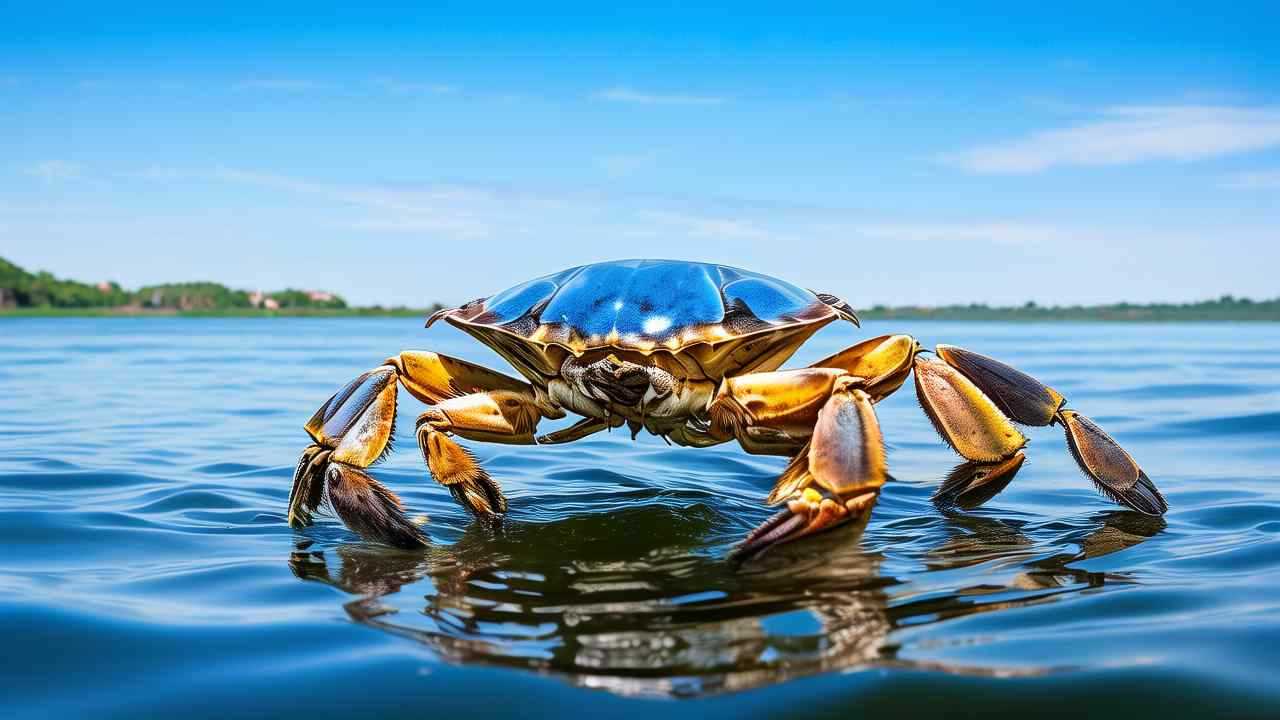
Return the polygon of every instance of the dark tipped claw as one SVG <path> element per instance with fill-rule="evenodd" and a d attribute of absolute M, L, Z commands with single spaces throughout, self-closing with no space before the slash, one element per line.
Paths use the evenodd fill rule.
<path fill-rule="evenodd" d="M 808 524 L 807 516 L 792 513 L 790 509 L 783 509 L 752 530 L 730 554 L 729 559 L 735 562 L 741 562 L 762 554 L 769 548 Z"/>
<path fill-rule="evenodd" d="M 472 476 L 448 486 L 451 493 L 459 503 L 478 519 L 493 525 L 500 524 L 507 510 L 507 501 L 499 485 L 482 469 L 477 466 L 477 472 Z"/>
<path fill-rule="evenodd" d="M 775 546 L 831 529 L 865 513 L 872 506 L 878 494 L 877 490 L 866 492 L 846 501 L 826 496 L 811 488 L 807 488 L 788 502 L 787 506 L 750 532 L 728 557 L 731 562 L 739 564 L 762 555 Z"/>
<path fill-rule="evenodd" d="M 295 471 L 288 506 L 288 524 L 298 530 L 313 524 L 313 513 L 319 509 L 324 497 L 324 486 L 323 473 L 332 452 L 315 444 L 309 446 L 303 451 Z"/>
<path fill-rule="evenodd" d="M 1133 488 L 1121 496 L 1121 503 L 1146 515 L 1155 516 L 1162 516 L 1168 509 L 1167 503 L 1158 489 L 1145 473 L 1139 469 L 1139 477 Z"/>
<path fill-rule="evenodd" d="M 1169 508 L 1161 493 L 1129 454 L 1092 420 L 1076 412 L 1067 410 L 1058 414 L 1065 428 L 1068 446 L 1082 471 L 1093 480 L 1098 490 L 1114 501 L 1144 514 L 1156 516 L 1164 514 Z"/>

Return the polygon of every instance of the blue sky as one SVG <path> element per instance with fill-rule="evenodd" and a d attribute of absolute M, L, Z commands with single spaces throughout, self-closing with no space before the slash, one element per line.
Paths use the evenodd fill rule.
<path fill-rule="evenodd" d="M 1055 303 L 1199 299 L 1224 294 L 1280 296 L 1280 20 L 1276 3 L 1116 4 L 1029 11 L 1025 5 L 910 4 L 792 8 L 787 15 L 739 4 L 733 10 L 619 9 L 600 15 L 601 4 L 558 10 L 468 4 L 411 9 L 380 4 L 329 10 L 314 4 L 174 8 L 172 3 L 115 8 L 48 3 L 5 8 L 0 37 L 0 257 L 83 280 L 114 279 L 128 285 L 206 278 L 245 288 L 318 287 L 338 291 L 356 303 L 460 302 L 563 267 L 608 258 L 648 256 L 713 260 L 763 271 L 848 298 L 854 305 L 983 301 Z"/>

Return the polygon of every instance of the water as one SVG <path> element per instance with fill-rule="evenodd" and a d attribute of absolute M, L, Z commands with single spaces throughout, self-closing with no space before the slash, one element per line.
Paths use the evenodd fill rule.
<path fill-rule="evenodd" d="M 1032 429 L 1028 463 L 1011 487 L 978 512 L 942 514 L 929 495 L 957 460 L 937 439 L 907 386 L 878 407 L 894 476 L 865 531 L 852 529 L 785 547 L 738 573 L 721 561 L 733 542 L 770 513 L 760 502 L 784 462 L 723 448 L 693 451 L 619 433 L 556 447 L 472 446 L 507 490 L 513 508 L 504 534 L 477 527 L 425 473 L 410 431 L 419 406 L 402 393 L 399 451 L 377 471 L 428 523 L 435 546 L 421 554 L 364 545 L 330 517 L 302 533 L 285 526 L 284 510 L 295 459 L 307 441 L 299 425 L 339 385 L 403 347 L 428 348 L 504 367 L 493 355 L 449 328 L 423 331 L 415 320 L 13 319 L 0 321 L 0 634 L 7 646 L 0 686 L 6 717 L 475 716 L 552 714 L 625 717 L 847 716 L 880 712 L 1097 716 L 1280 715 L 1280 401 L 1280 327 L 1265 325 L 1020 325 L 877 323 L 859 333 L 828 327 L 796 359 L 810 361 L 873 333 L 907 330 L 927 344 L 950 342 L 1002 358 L 1051 383 L 1125 445 L 1164 491 L 1172 508 L 1164 520 L 1145 518 L 1107 503 L 1073 467 L 1058 428 Z"/>

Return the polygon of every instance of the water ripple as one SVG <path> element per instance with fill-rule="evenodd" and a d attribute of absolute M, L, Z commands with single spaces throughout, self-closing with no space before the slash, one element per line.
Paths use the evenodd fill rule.
<path fill-rule="evenodd" d="M 426 552 L 408 553 L 362 543 L 330 516 L 300 533 L 283 523 L 293 463 L 305 440 L 299 425 L 336 386 L 399 348 L 423 345 L 415 322 L 368 320 L 13 322 L 0 356 L 22 373 L 0 372 L 0 586 L 0 629 L 22 659 L 0 681 L 13 715 L 220 717 L 257 714 L 347 717 L 352 706 L 386 715 L 494 711 L 540 715 L 571 706 L 592 714 L 734 716 L 864 712 L 920 714 L 954 706 L 982 716 L 1012 705 L 1043 708 L 1046 696 L 1075 711 L 1178 716 L 1182 707 L 1214 708 L 1225 716 L 1265 715 L 1280 699 L 1269 672 L 1280 646 L 1280 418 L 1274 374 L 1280 331 L 1268 327 L 1106 326 L 1018 326 L 904 323 L 925 342 L 952 342 L 1005 358 L 1050 381 L 1118 438 L 1165 491 L 1172 509 L 1163 520 L 1141 516 L 1106 503 L 1074 467 L 1058 429 L 1030 429 L 1029 462 L 1009 489 L 970 513 L 936 508 L 930 496 L 957 459 L 937 440 L 907 387 L 878 406 L 894 477 L 869 522 L 779 549 L 740 569 L 723 561 L 734 542 L 771 512 L 760 503 L 784 462 L 723 447 L 694 451 L 614 432 L 566 446 L 473 448 L 508 492 L 513 511 L 502 529 L 477 525 L 425 473 L 408 422 L 401 422 L 400 451 L 374 470 L 425 523 L 434 543 Z M 431 335 L 433 348 L 494 365 L 492 354 L 449 332 Z M 797 360 L 811 362 L 853 339 L 824 330 Z M 633 697 L 708 697 L 703 703 L 653 706 Z"/>

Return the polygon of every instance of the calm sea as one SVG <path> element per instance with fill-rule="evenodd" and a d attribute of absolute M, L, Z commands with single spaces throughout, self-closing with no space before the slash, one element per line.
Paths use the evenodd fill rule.
<path fill-rule="evenodd" d="M 558 447 L 473 446 L 512 499 L 509 522 L 500 534 L 475 526 L 427 476 L 411 435 L 419 405 L 402 393 L 399 450 L 376 473 L 428 518 L 433 548 L 412 554 L 364 544 L 330 517 L 302 533 L 285 526 L 284 511 L 294 462 L 307 441 L 300 425 L 339 385 L 402 348 L 429 348 L 505 367 L 492 354 L 447 327 L 424 331 L 415 320 L 0 319 L 0 699 L 5 717 L 489 717 L 560 713 L 567 717 L 946 716 L 1280 716 L 1280 327 L 1273 325 L 1021 325 L 884 323 L 825 329 L 796 360 L 811 360 L 873 333 L 908 331 L 929 345 L 945 341 L 1005 359 L 1053 385 L 1127 447 L 1166 494 L 1172 510 L 1161 521 L 1109 505 L 1074 468 L 1058 428 L 1032 429 L 1028 463 L 1008 490 L 977 512 L 941 513 L 929 497 L 956 459 L 937 439 L 908 386 L 878 407 L 894 476 L 864 533 L 841 532 L 786 547 L 737 573 L 721 561 L 733 542 L 770 512 L 759 503 L 784 462 L 723 448 L 693 451 L 618 432 Z"/>

